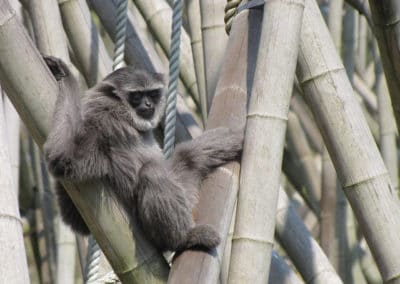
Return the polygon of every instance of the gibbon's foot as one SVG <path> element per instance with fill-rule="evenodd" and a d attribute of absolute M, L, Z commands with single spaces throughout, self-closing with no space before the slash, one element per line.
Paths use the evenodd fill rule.
<path fill-rule="evenodd" d="M 64 77 L 66 77 L 68 74 L 67 69 L 68 71 L 68 68 L 63 61 L 62 61 L 58 58 L 52 56 L 48 56 L 44 55 L 43 58 L 56 80 L 59 81 Z"/>
<path fill-rule="evenodd" d="M 199 249 L 209 250 L 214 248 L 219 245 L 221 240 L 219 235 L 212 226 L 205 224 L 207 225 L 198 225 L 191 229 L 187 235 L 186 241 L 182 248 L 177 249 L 179 250 L 190 249 L 190 248 Z"/>

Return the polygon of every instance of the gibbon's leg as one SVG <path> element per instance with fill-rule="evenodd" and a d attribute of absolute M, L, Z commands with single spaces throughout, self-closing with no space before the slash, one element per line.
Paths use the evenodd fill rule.
<path fill-rule="evenodd" d="M 167 162 L 170 169 L 176 177 L 182 184 L 198 188 L 201 181 L 215 168 L 240 157 L 243 146 L 243 139 L 244 135 L 243 131 L 233 131 L 227 128 L 222 127 L 210 130 L 203 133 L 203 135 L 195 139 L 178 144 L 175 150 L 173 157 Z"/>
<path fill-rule="evenodd" d="M 105 156 L 99 149 L 104 145 L 99 145 L 97 137 L 99 134 L 84 127 L 81 110 L 81 99 L 78 84 L 76 80 L 65 63 L 59 59 L 54 57 L 47 56 L 43 58 L 57 81 L 59 86 L 53 119 L 52 126 L 44 146 L 44 151 L 49 170 L 55 177 L 76 180 L 89 179 L 104 176 L 108 167 L 108 161 Z"/>
<path fill-rule="evenodd" d="M 140 171 L 139 176 L 139 183 L 137 189 L 138 196 L 136 209 L 139 223 L 146 234 L 157 247 L 161 250 L 182 250 L 193 247 L 209 249 L 218 245 L 220 241 L 218 234 L 211 226 L 205 225 L 195 226 L 192 217 L 191 205 L 180 185 L 169 177 L 164 165 L 157 161 L 152 161 L 145 164 Z"/>

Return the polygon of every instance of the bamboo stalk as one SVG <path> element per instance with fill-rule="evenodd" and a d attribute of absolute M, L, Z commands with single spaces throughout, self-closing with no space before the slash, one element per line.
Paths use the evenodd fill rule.
<path fill-rule="evenodd" d="M 377 39 L 386 78 L 392 102 L 393 110 L 398 128 L 400 124 L 400 63 L 399 59 L 400 55 L 400 2 L 396 0 L 388 0 L 384 1 L 374 0 L 369 0 L 372 16 L 374 33 Z"/>
<path fill-rule="evenodd" d="M 309 200 L 311 208 L 316 214 L 318 217 L 320 214 L 320 208 L 319 201 L 321 197 L 321 192 L 320 175 L 315 162 L 314 156 L 309 146 L 307 139 L 296 114 L 292 112 L 289 112 L 289 117 L 287 133 L 288 146 L 289 150 L 296 158 L 296 162 L 302 170 L 301 172 L 304 176 L 306 182 L 305 186 L 306 186 L 305 190 Z"/>
<path fill-rule="evenodd" d="M 235 228 L 232 244 L 231 261 L 229 273 L 229 283 L 264 283 L 268 281 L 271 255 L 274 237 L 276 206 L 277 202 L 288 113 L 294 78 L 302 14 L 304 1 L 265 1 L 261 35 L 254 80 L 247 118 L 245 139 L 243 151 L 239 193 L 238 198 Z M 290 19 L 289 24 L 282 19 Z"/>
<path fill-rule="evenodd" d="M 169 53 L 171 42 L 172 12 L 171 8 L 165 0 L 135 0 L 134 2 L 146 20 L 150 28 L 165 52 L 165 53 L 169 55 Z M 197 101 L 199 97 L 194 67 L 192 51 L 190 45 L 190 39 L 185 30 L 181 30 L 180 67 L 180 75 L 184 83 L 196 99 Z"/>
<path fill-rule="evenodd" d="M 93 86 L 97 82 L 104 78 L 112 70 L 112 62 L 107 53 L 105 46 L 90 15 L 90 12 L 85 1 L 83 0 L 61 0 L 59 3 L 60 10 L 64 27 L 70 43 L 75 55 L 80 63 L 80 68 L 89 86 Z"/>
<path fill-rule="evenodd" d="M 221 76 L 217 85 L 216 94 L 209 114 L 207 130 L 218 126 L 226 126 L 234 128 L 244 127 L 245 121 L 247 94 L 251 88 L 251 84 L 254 72 L 260 32 L 259 26 L 261 22 L 262 13 L 257 10 L 246 10 L 239 14 L 234 21 L 224 62 L 221 71 Z M 169 283 L 217 283 L 220 272 L 220 265 L 226 240 L 232 217 L 238 186 L 238 178 L 239 168 L 238 163 L 231 163 L 215 172 L 203 182 L 198 206 L 198 222 L 212 224 L 219 232 L 222 240 L 216 251 L 211 254 L 199 251 L 186 251 L 176 258 L 172 266 L 169 278 Z M 235 68 L 241 65 L 243 69 Z"/>
<path fill-rule="evenodd" d="M 202 42 L 204 58 L 204 63 L 205 81 L 207 97 L 207 106 L 209 111 L 213 99 L 221 68 L 226 48 L 228 41 L 228 37 L 225 31 L 224 16 L 224 8 L 227 1 L 221 0 L 200 0 L 201 24 L 202 38 Z"/>
<path fill-rule="evenodd" d="M 331 263 L 335 263 L 335 216 L 336 198 L 337 178 L 336 173 L 329 155 L 325 147 L 325 149 L 322 155 L 322 175 L 321 182 L 322 186 L 321 201 L 320 228 L 320 241 L 321 247 L 324 251 Z"/>
<path fill-rule="evenodd" d="M 285 284 L 299 284 L 304 283 L 297 275 L 293 270 L 285 261 L 276 251 L 272 251 L 271 264 L 271 271 L 269 277 L 268 283 L 272 284 L 276 283 Z"/>
<path fill-rule="evenodd" d="M 342 36 L 342 21 L 341 21 L 343 14 L 343 0 L 329 0 L 328 26 L 335 46 L 338 52 L 342 51 L 341 50 Z"/>
<path fill-rule="evenodd" d="M 205 82 L 205 73 L 203 48 L 202 35 L 201 25 L 202 21 L 199 13 L 200 9 L 200 5 L 199 1 L 195 0 L 187 0 L 186 3 L 186 8 L 189 24 L 190 35 L 192 51 L 193 55 L 193 60 L 195 69 L 198 88 L 200 103 L 202 116 L 204 125 L 205 125 L 207 119 L 208 111 L 207 104 L 208 106 L 207 98 L 207 94 Z"/>
<path fill-rule="evenodd" d="M 18 197 L 13 184 L 12 171 L 8 152 L 3 104 L 1 91 L 0 93 L 0 186 L 1 190 L 0 207 L 0 250 L 3 256 L 0 261 L 0 273 L 2 281 L 6 283 L 29 283 L 28 266 L 27 264 L 22 231 L 22 223 L 18 208 Z"/>
<path fill-rule="evenodd" d="M 400 249 L 400 236 L 394 228 L 400 227 L 400 209 L 398 200 L 393 194 L 393 190 L 388 174 L 378 150 L 355 98 L 350 84 L 327 30 L 324 26 L 322 17 L 314 1 L 306 0 L 306 6 L 301 35 L 301 41 L 297 74 L 306 96 L 315 115 L 341 183 L 378 265 L 384 281 L 391 281 L 400 275 L 400 259 L 397 254 Z"/>
<path fill-rule="evenodd" d="M 57 2 L 50 0 L 45 0 L 43 1 L 34 1 L 30 3 L 29 7 L 37 45 L 40 51 L 44 54 L 52 55 L 62 59 L 71 66 L 66 39 L 62 24 L 59 8 Z M 57 265 L 56 279 L 56 283 L 74 283 L 75 269 L 75 254 L 76 250 L 75 241 L 75 235 L 61 220 L 59 215 L 57 224 L 58 229 L 57 240 L 57 257 L 56 261 Z M 78 71 L 74 69 L 74 74 L 78 75 Z"/>
<path fill-rule="evenodd" d="M 281 187 L 279 194 L 276 221 L 276 230 L 277 238 L 284 248 L 306 283 L 311 283 L 315 284 L 319 283 L 323 284 L 332 283 L 342 283 L 342 282 L 324 253 L 316 241 L 312 237 L 298 215 L 291 206 L 288 198 L 284 190 Z"/>
<path fill-rule="evenodd" d="M 0 79 L 17 110 L 38 144 L 42 146 L 51 122 L 51 114 L 54 106 L 57 89 L 56 83 L 36 50 L 21 26 L 15 18 L 15 14 L 10 11 L 7 1 L 3 0 L 0 10 L 0 38 L 2 49 L 0 56 Z M 121 280 L 126 282 L 159 283 L 166 279 L 167 269 L 166 265 L 159 255 L 141 235 L 134 223 L 132 231 L 128 226 L 126 218 L 113 200 L 99 193 L 98 185 L 89 182 L 84 184 L 76 184 L 68 183 L 66 187 L 89 227 Z M 131 238 L 133 230 L 135 241 Z M 90 203 L 94 206 L 86 206 Z"/>
<path fill-rule="evenodd" d="M 379 140 L 379 144 L 383 159 L 388 169 L 389 174 L 392 182 L 397 194 L 399 194 L 399 188 L 398 165 L 396 139 L 397 129 L 390 97 L 387 88 L 386 82 L 384 82 L 384 76 L 382 72 L 379 74 L 377 74 L 376 87 L 376 92 L 378 96 L 378 110 L 379 134 L 380 138 Z"/>

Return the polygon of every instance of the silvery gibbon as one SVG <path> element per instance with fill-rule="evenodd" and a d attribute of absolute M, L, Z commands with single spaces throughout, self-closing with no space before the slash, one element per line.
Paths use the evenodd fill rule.
<path fill-rule="evenodd" d="M 56 177 L 73 181 L 83 181 L 91 179 L 101 179 L 107 192 L 113 194 L 130 217 L 135 216 L 146 237 L 161 251 L 169 250 L 174 251 L 197 247 L 205 249 L 213 248 L 219 244 L 220 238 L 217 232 L 209 225 L 194 224 L 192 210 L 197 201 L 198 190 L 203 179 L 215 168 L 239 157 L 242 151 L 243 131 L 233 131 L 227 128 L 218 128 L 207 131 L 196 139 L 178 144 L 171 159 L 165 159 L 153 133 L 163 116 L 165 107 L 164 82 L 162 74 L 126 67 L 117 70 L 108 75 L 105 79 L 81 95 L 77 82 L 67 66 L 59 59 L 45 55 L 45 61 L 59 85 L 52 126 L 44 147 L 44 152 L 49 171 Z M 82 234 L 88 234 L 89 230 L 64 188 L 59 184 L 56 189 L 58 201 L 63 219 L 73 230 Z"/>

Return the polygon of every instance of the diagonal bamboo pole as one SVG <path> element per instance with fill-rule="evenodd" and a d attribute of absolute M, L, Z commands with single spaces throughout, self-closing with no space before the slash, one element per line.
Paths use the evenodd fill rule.
<path fill-rule="evenodd" d="M 2 47 L 0 57 L 0 79 L 18 112 L 38 144 L 43 144 L 51 122 L 51 116 L 54 105 L 57 88 L 56 84 L 41 58 L 21 26 L 17 21 L 15 15 L 10 9 L 7 1 L 3 0 L 0 3 L 0 42 Z M 166 279 L 168 268 L 161 257 L 141 235 L 135 223 L 133 226 L 133 231 L 136 242 L 133 241 L 131 231 L 123 214 L 112 199 L 107 198 L 99 192 L 99 185 L 92 182 L 83 184 L 67 184 L 67 189 L 110 262 L 120 279 L 125 283 L 161 283 Z M 90 203 L 94 206 L 86 206 Z"/>
<path fill-rule="evenodd" d="M 400 225 L 400 208 L 398 199 L 393 193 L 393 189 L 387 171 L 371 134 L 366 123 L 360 107 L 354 95 L 351 86 L 339 57 L 336 52 L 317 5 L 314 0 L 306 0 L 305 12 L 303 20 L 297 75 L 321 130 L 329 152 L 346 195 L 351 205 L 366 239 L 376 260 L 384 281 L 395 281 L 400 275 L 400 259 L 397 254 L 400 249 L 400 236 L 396 230 Z"/>
<path fill-rule="evenodd" d="M 266 283 L 268 280 L 271 256 L 274 239 L 275 220 L 285 138 L 289 107 L 292 91 L 297 57 L 301 22 L 304 6 L 304 0 L 285 0 L 281 1 L 265 1 L 263 18 L 254 81 L 248 110 L 242 162 L 235 228 L 233 237 L 229 278 L 229 283 Z"/>

